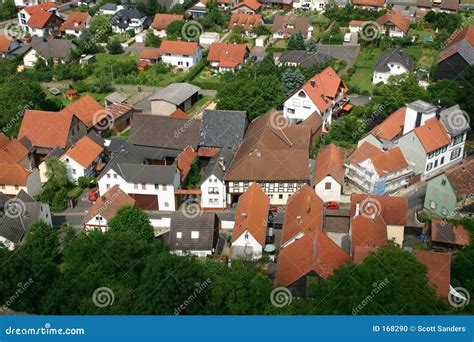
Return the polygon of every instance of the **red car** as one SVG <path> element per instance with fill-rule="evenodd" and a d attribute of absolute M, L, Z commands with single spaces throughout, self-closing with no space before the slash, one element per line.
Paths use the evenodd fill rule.
<path fill-rule="evenodd" d="M 270 206 L 269 211 L 269 212 L 274 213 L 276 213 L 278 210 L 278 208 L 274 206 Z"/>
<path fill-rule="evenodd" d="M 99 195 L 99 191 L 96 187 L 96 189 L 91 190 L 88 196 L 88 200 L 91 201 L 95 202 L 98 199 Z"/>
<path fill-rule="evenodd" d="M 339 204 L 335 201 L 330 201 L 326 203 L 325 202 L 324 207 L 325 209 L 334 210 L 340 209 L 339 208 Z"/>

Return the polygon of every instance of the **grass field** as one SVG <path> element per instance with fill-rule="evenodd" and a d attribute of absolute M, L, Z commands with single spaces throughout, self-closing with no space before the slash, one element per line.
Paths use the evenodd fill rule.
<path fill-rule="evenodd" d="M 373 89 L 372 80 L 373 68 L 377 61 L 381 53 L 381 49 L 361 49 L 361 50 L 355 62 L 354 66 L 356 70 L 349 80 L 348 84 L 351 89 L 356 89 L 361 92 L 366 91 L 372 93 Z"/>
<path fill-rule="evenodd" d="M 437 57 L 435 50 L 425 48 L 422 46 L 410 46 L 402 49 L 405 52 L 415 59 L 415 65 L 416 69 L 423 68 L 428 70 L 435 61 Z"/>

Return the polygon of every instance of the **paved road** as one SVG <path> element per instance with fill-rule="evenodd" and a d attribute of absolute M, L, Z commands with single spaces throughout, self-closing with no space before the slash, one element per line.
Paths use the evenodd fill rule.
<path fill-rule="evenodd" d="M 369 96 L 353 94 L 347 96 L 350 100 L 350 101 L 353 105 L 362 106 L 367 104 L 371 101 L 371 97 Z"/>

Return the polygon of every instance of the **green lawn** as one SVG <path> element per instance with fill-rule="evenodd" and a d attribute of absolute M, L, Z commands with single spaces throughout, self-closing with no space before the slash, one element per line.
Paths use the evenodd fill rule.
<path fill-rule="evenodd" d="M 416 69 L 421 68 L 429 69 L 435 61 L 437 57 L 435 50 L 429 49 L 422 46 L 410 46 L 402 49 L 405 52 L 415 59 L 415 65 Z"/>
<path fill-rule="evenodd" d="M 355 89 L 359 92 L 368 91 L 366 92 L 372 93 L 373 89 L 372 80 L 373 72 L 373 68 L 377 61 L 381 53 L 380 49 L 372 49 L 362 49 L 357 57 L 355 64 L 356 71 L 348 81 L 348 85 L 350 89 Z"/>

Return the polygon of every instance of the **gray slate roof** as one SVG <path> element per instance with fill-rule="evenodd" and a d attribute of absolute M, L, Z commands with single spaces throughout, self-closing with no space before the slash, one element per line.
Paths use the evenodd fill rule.
<path fill-rule="evenodd" d="M 199 146 L 214 147 L 234 146 L 239 144 L 242 142 L 248 123 L 246 113 L 245 111 L 208 110 L 204 110 L 200 132 L 200 139 Z"/>
<path fill-rule="evenodd" d="M 474 63 L 474 48 L 469 45 L 466 41 L 467 40 L 463 39 L 438 53 L 440 56 L 444 55 L 453 50 L 458 49 L 459 54 L 468 64 L 472 66 Z"/>
<path fill-rule="evenodd" d="M 134 19 L 140 19 L 145 17 L 147 16 L 143 13 L 135 9 L 122 9 L 114 14 L 111 19 L 112 25 L 118 26 L 120 28 L 127 28 L 129 25 L 131 20 Z"/>
<path fill-rule="evenodd" d="M 305 51 L 294 50 L 282 52 L 278 60 L 281 63 L 295 63 L 305 68 L 311 67 L 311 66 L 323 63 L 332 57 L 324 53 Z"/>
<path fill-rule="evenodd" d="M 209 162 L 204 171 L 202 178 L 201 185 L 205 181 L 212 175 L 213 175 L 223 182 L 224 176 L 232 161 L 235 153 L 231 147 L 227 147 L 222 149 L 221 149 L 220 153 L 216 154 Z M 221 160 L 224 164 L 224 169 L 220 162 Z"/>
<path fill-rule="evenodd" d="M 378 60 L 376 66 L 375 64 L 374 70 L 378 72 L 386 72 L 391 71 L 387 64 L 394 63 L 399 63 L 405 67 L 409 72 L 412 72 L 414 68 L 414 60 L 407 54 L 399 48 L 392 48 L 381 55 Z"/>
<path fill-rule="evenodd" d="M 199 141 L 200 133 L 201 120 L 192 117 L 188 118 L 176 118 L 164 116 L 150 115 L 146 115 L 140 114 L 133 117 L 128 141 L 132 144 L 152 147 L 172 149 L 182 151 L 189 145 L 196 150 Z"/>
<path fill-rule="evenodd" d="M 100 7 L 100 10 L 107 10 L 112 11 L 117 9 L 117 4 L 113 3 L 107 3 Z"/>
<path fill-rule="evenodd" d="M 169 245 L 171 250 L 196 251 L 205 251 L 214 249 L 217 242 L 216 217 L 215 213 L 209 212 L 202 212 L 198 217 L 188 217 L 184 215 L 182 211 L 177 211 L 172 214 L 169 236 Z M 191 239 L 191 231 L 199 231 L 199 239 Z M 181 240 L 177 238 L 177 232 L 181 232 L 182 234 Z"/>
<path fill-rule="evenodd" d="M 125 94 L 118 92 L 114 92 L 112 93 L 106 97 L 105 98 L 106 101 L 114 103 L 124 103 L 128 98 L 129 97 Z"/>
<path fill-rule="evenodd" d="M 76 45 L 72 41 L 64 39 L 51 39 L 45 42 L 42 38 L 37 37 L 33 37 L 31 43 L 31 47 L 39 54 L 45 59 L 58 58 L 65 59 L 69 58 L 72 49 L 76 48 Z"/>
<path fill-rule="evenodd" d="M 442 123 L 448 133 L 453 137 L 454 137 L 470 129 L 469 122 L 469 118 L 468 114 L 461 109 L 458 104 L 453 106 L 445 109 L 439 112 L 439 119 Z"/>
<path fill-rule="evenodd" d="M 150 97 L 150 101 L 163 100 L 176 105 L 180 105 L 197 92 L 200 91 L 200 88 L 191 84 L 185 83 L 172 83 L 166 87 L 161 89 L 154 94 Z"/>
<path fill-rule="evenodd" d="M 21 190 L 18 194 L 16 198 L 19 202 L 15 205 L 19 206 L 22 215 L 17 217 L 13 216 L 9 216 L 5 214 L 5 207 L 8 197 L 4 194 L 0 192 L 0 236 L 1 236 L 16 244 L 20 243 L 32 224 L 34 222 L 40 218 L 40 214 L 42 210 L 42 203 L 34 201 L 28 194 Z"/>
<path fill-rule="evenodd" d="M 118 174 L 122 176 L 127 182 L 131 183 L 160 184 L 173 184 L 175 179 L 176 173 L 177 168 L 175 166 L 157 165 L 149 165 L 129 163 L 118 163 L 114 169 L 114 170 L 118 170 Z"/>
<path fill-rule="evenodd" d="M 111 159 L 101 173 L 98 178 L 100 178 L 105 174 L 112 168 L 116 173 L 121 174 L 122 172 L 118 165 L 122 163 L 127 163 L 141 165 L 143 164 L 145 159 L 138 149 L 137 149 L 126 141 L 125 140 L 113 139 L 110 144 L 107 148 L 111 155 Z"/>

